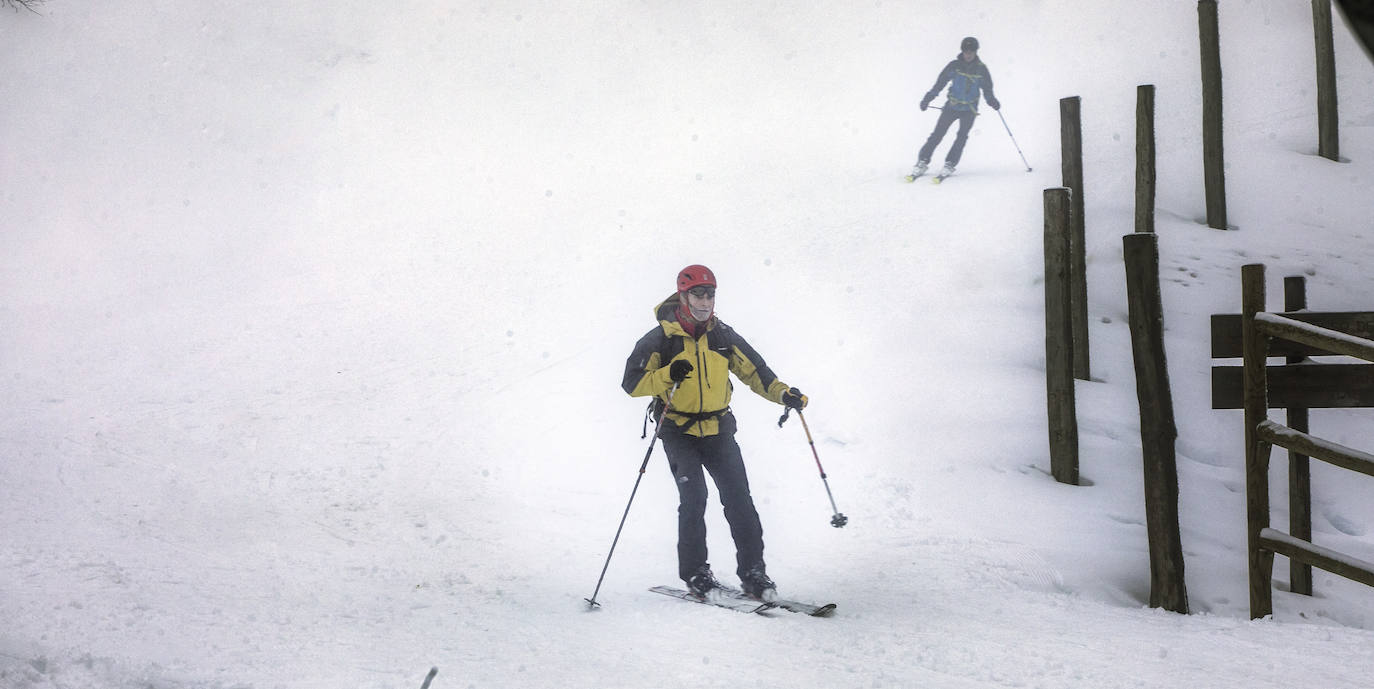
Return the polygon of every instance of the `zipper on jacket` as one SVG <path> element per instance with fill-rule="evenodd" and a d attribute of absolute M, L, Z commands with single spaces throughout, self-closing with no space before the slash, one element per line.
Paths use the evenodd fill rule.
<path fill-rule="evenodd" d="M 702 374 L 698 376 L 699 388 L 699 412 L 705 411 L 704 407 L 705 395 L 704 391 L 709 387 L 708 372 L 705 367 L 705 361 L 701 354 L 701 340 L 698 338 L 695 343 L 695 353 L 697 360 L 697 365 Z"/>

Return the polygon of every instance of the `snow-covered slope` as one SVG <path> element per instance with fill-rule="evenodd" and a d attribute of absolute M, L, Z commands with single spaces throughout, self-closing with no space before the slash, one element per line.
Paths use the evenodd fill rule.
<path fill-rule="evenodd" d="M 753 3 L 296 3 L 279 8 L 148 3 L 90 7 L 54 0 L 35 13 L 1 13 L 0 294 L 0 687 L 407 687 L 438 666 L 432 687 L 876 687 L 1359 686 L 1374 668 L 1374 591 L 1318 572 L 1316 598 L 1289 595 L 1280 557 L 1273 619 L 1248 621 L 1240 413 L 1209 410 L 1207 315 L 1239 309 L 1239 266 L 1266 262 L 1275 304 L 1283 275 L 1307 274 L 1313 309 L 1369 309 L 1374 291 L 1374 68 L 1341 25 L 1336 32 L 1345 164 L 1317 159 L 1310 17 L 1307 3 L 1222 4 L 1230 232 L 1203 227 L 1195 7 L 1177 2 Z M 779 409 L 741 389 L 733 402 L 775 578 L 786 595 L 839 603 L 836 618 L 752 617 L 679 603 L 644 590 L 674 580 L 675 492 L 656 450 L 592 614 L 584 611 L 647 445 L 639 433 L 643 405 L 618 389 L 624 359 L 682 264 L 707 263 L 721 276 L 718 311 L 813 401 L 806 414 L 848 528 L 831 529 L 829 506 L 799 424 L 775 425 Z M 1135 89 L 1158 86 L 1159 222 L 1191 616 L 1150 610 L 1136 411 L 1119 237 L 1131 231 Z M 1093 379 L 1078 386 L 1084 484 L 1073 488 L 1049 479 L 1044 412 L 1041 192 L 1058 180 L 1058 98 L 1083 97 Z M 958 175 L 942 186 L 898 183 L 936 117 L 915 104 L 967 34 L 980 37 L 1006 120 L 1034 170 L 1027 173 L 999 118 L 980 117 Z M 1374 560 L 1374 484 L 1314 466 L 1316 541 Z M 1315 412 L 1313 429 L 1346 445 L 1374 449 L 1367 412 Z M 716 509 L 708 516 L 716 563 L 732 559 L 726 525 Z M 1282 481 L 1275 480 L 1274 523 L 1287 523 Z"/>

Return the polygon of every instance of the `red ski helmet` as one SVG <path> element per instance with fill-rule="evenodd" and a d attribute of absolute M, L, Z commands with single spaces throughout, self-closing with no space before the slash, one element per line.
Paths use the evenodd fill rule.
<path fill-rule="evenodd" d="M 679 293 L 685 292 L 696 286 L 709 286 L 713 288 L 717 286 L 716 280 L 712 270 L 702 265 L 694 264 L 686 267 L 680 271 L 677 277 L 677 289 Z"/>

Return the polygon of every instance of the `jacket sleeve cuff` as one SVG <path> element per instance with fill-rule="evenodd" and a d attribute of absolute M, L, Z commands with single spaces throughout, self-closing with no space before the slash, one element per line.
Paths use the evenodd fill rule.
<path fill-rule="evenodd" d="M 775 380 L 769 389 L 768 399 L 778 404 L 783 404 L 783 396 L 791 387 L 780 380 Z"/>

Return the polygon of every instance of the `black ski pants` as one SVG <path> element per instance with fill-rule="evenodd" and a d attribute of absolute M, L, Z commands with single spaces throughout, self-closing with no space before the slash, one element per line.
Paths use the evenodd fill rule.
<path fill-rule="evenodd" d="M 946 164 L 953 168 L 958 165 L 970 131 L 977 113 L 973 111 L 954 110 L 947 105 L 941 112 L 934 129 L 921 149 L 918 155 L 918 160 L 929 162 L 935 149 L 946 134 L 950 126 L 957 120 L 960 125 L 954 141 L 945 159 Z"/>
<path fill-rule="evenodd" d="M 663 444 L 679 494 L 678 523 L 678 555 L 680 579 L 686 580 L 708 561 L 705 515 L 709 494 L 704 473 L 709 472 L 717 488 L 736 548 L 737 574 L 742 575 L 754 567 L 763 565 L 763 544 L 761 523 L 752 499 L 740 449 L 733 436 L 733 429 L 722 419 L 722 433 L 713 436 L 699 437 L 668 431 L 664 433 Z"/>

